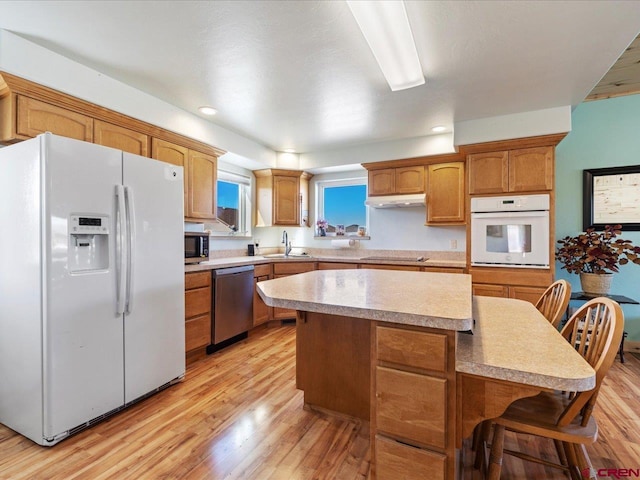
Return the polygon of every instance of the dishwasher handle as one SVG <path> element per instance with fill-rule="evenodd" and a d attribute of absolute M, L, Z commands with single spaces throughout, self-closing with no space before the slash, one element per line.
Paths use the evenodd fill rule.
<path fill-rule="evenodd" d="M 247 265 L 243 266 L 233 267 L 229 268 L 217 269 L 213 271 L 213 277 L 215 278 L 230 275 L 243 273 L 248 272 L 254 272 L 254 265 Z"/>

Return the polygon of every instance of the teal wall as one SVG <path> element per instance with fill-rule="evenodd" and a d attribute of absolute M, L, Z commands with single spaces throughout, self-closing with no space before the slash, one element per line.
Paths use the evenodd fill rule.
<path fill-rule="evenodd" d="M 580 104 L 572 114 L 572 130 L 558 146 L 556 152 L 556 239 L 582 232 L 582 170 L 594 168 L 640 165 L 640 94 L 590 102 Z M 611 292 L 629 297 L 640 301 L 640 265 L 628 264 L 621 267 L 619 273 L 615 275 Z M 629 334 L 628 340 L 640 342 L 640 306 L 632 305 L 623 306 L 625 317 L 625 329 Z M 573 291 L 580 291 L 579 277 L 560 268 L 562 264 L 556 263 L 556 277 L 566 279 L 571 282 Z M 623 231 L 622 238 L 632 240 L 635 245 L 640 245 L 640 232 Z"/>

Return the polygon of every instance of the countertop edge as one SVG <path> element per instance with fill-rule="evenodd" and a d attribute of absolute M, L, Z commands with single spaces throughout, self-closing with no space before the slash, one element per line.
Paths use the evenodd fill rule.
<path fill-rule="evenodd" d="M 269 258 L 262 256 L 248 256 L 244 257 L 231 257 L 215 259 L 197 264 L 185 264 L 185 273 L 219 269 L 245 265 L 254 265 L 278 263 L 310 262 L 344 263 L 389 265 L 408 266 L 431 267 L 454 268 L 466 268 L 466 261 L 456 260 L 449 260 L 429 259 L 425 261 L 417 262 L 412 262 L 393 260 L 370 260 L 354 257 L 349 258 L 316 256 L 302 257 L 278 258 Z"/>

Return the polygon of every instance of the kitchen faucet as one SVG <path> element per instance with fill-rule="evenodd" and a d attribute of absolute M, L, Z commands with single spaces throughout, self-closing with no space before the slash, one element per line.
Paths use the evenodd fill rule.
<path fill-rule="evenodd" d="M 284 256 L 287 257 L 290 253 L 292 248 L 291 244 L 292 243 L 288 241 L 288 235 L 286 231 L 287 230 L 283 231 L 282 243 L 286 244 L 285 245 L 285 251 Z"/>

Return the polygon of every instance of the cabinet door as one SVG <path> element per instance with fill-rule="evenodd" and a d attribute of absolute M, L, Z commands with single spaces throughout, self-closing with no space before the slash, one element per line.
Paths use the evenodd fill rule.
<path fill-rule="evenodd" d="M 395 193 L 401 194 L 424 193 L 424 166 L 414 166 L 412 167 L 403 167 L 395 169 Z"/>
<path fill-rule="evenodd" d="M 185 217 L 187 212 L 187 201 L 188 179 L 188 149 L 184 147 L 162 140 L 156 138 L 152 138 L 152 158 L 175 165 L 184 167 L 184 205 Z"/>
<path fill-rule="evenodd" d="M 478 284 L 472 284 L 472 291 L 473 295 L 483 296 L 500 297 L 508 297 L 508 287 L 504 285 Z"/>
<path fill-rule="evenodd" d="M 427 193 L 428 197 L 426 211 L 427 209 L 427 224 L 463 224 L 465 220 L 464 162 L 453 162 L 449 163 L 428 165 Z"/>
<path fill-rule="evenodd" d="M 524 300 L 529 302 L 535 305 L 545 290 L 545 288 L 541 287 L 515 286 L 509 286 L 509 297 Z"/>
<path fill-rule="evenodd" d="M 538 147 L 526 149 L 515 150 L 509 151 L 509 191 L 514 192 L 539 191 L 548 191 L 553 189 L 554 169 L 554 147 Z"/>
<path fill-rule="evenodd" d="M 388 169 L 372 170 L 368 172 L 368 195 L 372 196 L 379 195 L 390 195 L 396 193 L 395 174 L 395 168 L 390 168 Z"/>
<path fill-rule="evenodd" d="M 472 154 L 468 156 L 469 176 L 469 194 L 503 193 L 509 191 L 509 151 L 503 151 L 501 152 L 492 152 L 488 153 Z"/>
<path fill-rule="evenodd" d="M 299 187 L 300 177 L 288 176 L 274 175 L 273 181 L 274 195 L 274 225 L 283 225 L 298 226 L 300 223 L 300 204 Z"/>
<path fill-rule="evenodd" d="M 294 319 L 296 318 L 296 310 L 287 308 L 279 307 L 273 307 L 273 317 L 275 320 Z M 283 278 L 289 275 L 274 275 L 274 278 Z"/>
<path fill-rule="evenodd" d="M 216 203 L 217 160 L 216 157 L 189 150 L 188 161 L 188 181 L 187 192 L 186 217 L 201 220 L 213 220 L 217 217 Z"/>
<path fill-rule="evenodd" d="M 253 311 L 253 325 L 256 326 L 266 322 L 270 319 L 270 314 L 271 308 L 264 302 L 260 296 L 257 291 L 257 285 L 256 287 L 258 281 L 264 281 L 270 278 L 267 276 L 254 277 L 254 288 Z"/>
<path fill-rule="evenodd" d="M 149 156 L 149 138 L 147 135 L 137 132 L 122 127 L 98 120 L 94 120 L 94 143 L 122 150 L 130 153 L 147 157 Z"/>
<path fill-rule="evenodd" d="M 193 350 L 209 345 L 211 338 L 211 318 L 210 314 L 206 314 L 185 321 L 185 350 L 187 353 Z"/>
<path fill-rule="evenodd" d="M 29 137 L 34 137 L 45 132 L 49 132 L 66 137 L 91 142 L 93 141 L 93 119 L 78 113 L 24 96 L 17 96 L 17 134 Z"/>

